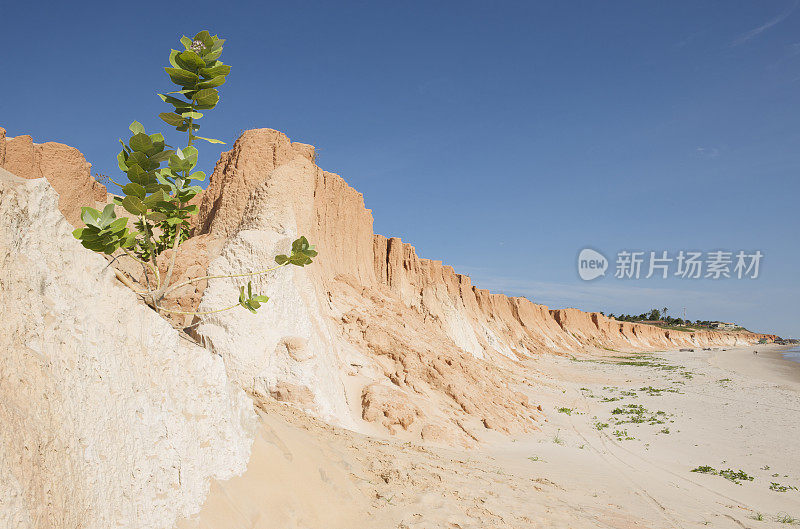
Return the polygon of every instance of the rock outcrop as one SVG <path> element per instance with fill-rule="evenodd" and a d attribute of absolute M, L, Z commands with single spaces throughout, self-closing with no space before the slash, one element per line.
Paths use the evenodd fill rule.
<path fill-rule="evenodd" d="M 0 168 L 0 380 L 0 527 L 12 529 L 43 528 L 169 528 L 177 518 L 199 511 L 212 478 L 227 479 L 244 471 L 249 457 L 255 419 L 252 403 L 243 391 L 228 381 L 222 360 L 184 338 L 117 281 L 103 258 L 81 247 L 71 234 L 72 228 L 56 207 L 59 198 L 45 179 L 21 179 Z M 55 148 L 72 160 L 74 153 Z"/>
<path fill-rule="evenodd" d="M 32 137 L 26 135 L 8 138 L 5 129 L 0 128 L 0 167 L 22 178 L 46 178 L 58 194 L 59 200 L 59 208 L 70 223 L 74 226 L 81 226 L 80 215 L 82 206 L 95 206 L 95 202 L 106 202 L 107 194 L 105 186 L 96 181 L 91 174 L 91 166 L 77 149 L 60 143 L 50 142 L 40 144 L 34 143 Z"/>

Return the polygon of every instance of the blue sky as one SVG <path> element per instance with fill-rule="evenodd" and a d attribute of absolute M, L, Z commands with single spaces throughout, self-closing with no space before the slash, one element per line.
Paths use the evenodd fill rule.
<path fill-rule="evenodd" d="M 800 9 L 796 0 L 747 2 L 321 2 L 137 3 L 135 9 L 104 2 L 4 5 L 0 26 L 4 39 L 0 123 L 10 135 L 31 134 L 38 141 L 58 141 L 78 147 L 98 171 L 116 175 L 117 140 L 135 118 L 156 131 L 160 126 L 156 114 L 166 110 L 154 93 L 171 89 L 162 68 L 181 34 L 206 28 L 228 39 L 223 59 L 234 67 L 217 109 L 204 118 L 202 133 L 232 142 L 242 129 L 269 126 L 319 148 L 321 167 L 338 173 L 362 193 L 374 214 L 376 232 L 410 241 L 424 257 L 440 259 L 471 275 L 477 285 L 557 307 L 636 313 L 665 305 L 676 315 L 686 306 L 687 317 L 741 322 L 752 329 L 800 337 L 799 279 L 800 243 Z M 758 280 L 614 279 L 612 262 L 619 250 L 760 250 L 764 255 Z M 589 283 L 579 280 L 575 257 L 584 246 L 597 249 L 612 261 L 610 273 Z M 207 148 L 201 154 L 209 172 L 221 149 Z"/>

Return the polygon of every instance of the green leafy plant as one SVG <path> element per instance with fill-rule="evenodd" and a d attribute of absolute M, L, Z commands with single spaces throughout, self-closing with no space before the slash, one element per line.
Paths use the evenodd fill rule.
<path fill-rule="evenodd" d="M 703 465 L 691 470 L 691 472 L 701 473 L 721 476 L 738 485 L 741 485 L 741 481 L 753 481 L 754 477 L 741 470 L 737 471 L 733 471 L 732 469 L 720 470 L 719 471 L 708 465 Z"/>
<path fill-rule="evenodd" d="M 786 524 L 796 525 L 800 524 L 800 519 L 794 517 L 785 512 L 779 512 L 775 518 L 775 521 Z"/>
<path fill-rule="evenodd" d="M 785 492 L 793 490 L 798 490 L 798 488 L 794 486 L 788 485 L 782 485 L 776 482 L 771 482 L 769 489 L 773 491 L 780 492 Z"/>
<path fill-rule="evenodd" d="M 240 305 L 255 314 L 261 303 L 265 303 L 270 299 L 266 296 L 262 295 L 253 295 L 252 290 L 252 285 L 250 281 L 247 282 L 247 293 L 245 296 L 245 286 L 240 287 L 239 305 Z"/>
<path fill-rule="evenodd" d="M 553 442 L 556 444 L 560 445 L 564 445 L 565 441 L 560 437 L 560 428 L 556 433 L 553 438 Z"/>
<path fill-rule="evenodd" d="M 124 276 L 118 275 L 152 307 L 168 312 L 184 314 L 206 314 L 241 306 L 254 313 L 269 297 L 252 293 L 252 282 L 240 287 L 239 303 L 229 307 L 201 313 L 172 310 L 160 304 L 168 294 L 185 285 L 213 278 L 235 278 L 261 275 L 287 265 L 304 266 L 312 263 L 317 252 L 304 236 L 294 240 L 290 255 L 278 255 L 275 259 L 277 266 L 254 272 L 192 278 L 175 285 L 170 284 L 179 245 L 190 236 L 190 217 L 198 212 L 198 207 L 190 202 L 203 190 L 197 183 L 206 179 L 205 172 L 196 170 L 199 153 L 193 142 L 200 140 L 222 144 L 220 140 L 197 135 L 204 112 L 215 108 L 220 100 L 219 87 L 224 84 L 232 68 L 219 60 L 225 40 L 204 30 L 198 33 L 191 39 L 184 35 L 180 40 L 184 50 L 171 50 L 166 73 L 178 89 L 158 96 L 174 110 L 162 113 L 158 116 L 179 133 L 186 133 L 186 147 L 171 148 L 161 133 L 148 134 L 141 123 L 134 121 L 129 128 L 131 135 L 127 142 L 120 139 L 122 148 L 117 157 L 118 165 L 129 181 L 120 185 L 123 194 L 101 212 L 89 207 L 82 208 L 82 219 L 86 226 L 75 230 L 73 234 L 87 249 L 110 255 L 121 249 L 123 255 L 138 261 L 143 267 L 146 290 L 137 290 L 134 284 Z M 157 258 L 168 249 L 172 251 L 165 275 L 161 276 Z M 133 219 L 133 227 L 128 227 L 128 218 L 116 216 L 115 205 L 122 207 Z"/>

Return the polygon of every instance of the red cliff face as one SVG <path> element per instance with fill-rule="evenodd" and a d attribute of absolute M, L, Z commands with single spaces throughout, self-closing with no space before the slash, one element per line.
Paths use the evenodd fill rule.
<path fill-rule="evenodd" d="M 292 181 L 310 187 L 304 194 L 313 201 L 313 208 L 300 215 L 301 207 L 293 207 L 300 230 L 316 243 L 321 252 L 316 273 L 326 285 L 347 276 L 363 287 L 382 290 L 409 309 L 438 320 L 440 330 L 463 349 L 477 356 L 500 354 L 511 357 L 545 351 L 565 351 L 590 346 L 614 348 L 662 348 L 696 345 L 725 345 L 756 340 L 763 336 L 750 333 L 695 332 L 666 331 L 655 326 L 618 322 L 596 313 L 587 313 L 574 309 L 552 310 L 523 298 L 511 298 L 480 289 L 472 285 L 469 277 L 460 274 L 441 262 L 418 257 L 414 247 L 397 239 L 373 234 L 371 211 L 365 208 L 362 195 L 349 186 L 340 176 L 323 170 L 312 163 L 298 172 L 307 172 L 306 178 Z M 270 171 L 297 158 L 314 162 L 313 146 L 291 142 L 283 133 L 268 129 L 246 131 L 230 151 L 222 155 L 201 204 L 198 232 L 225 237 L 236 231 L 252 191 L 269 180 Z M 277 191 L 273 193 L 291 201 L 304 193 L 299 189 Z"/>

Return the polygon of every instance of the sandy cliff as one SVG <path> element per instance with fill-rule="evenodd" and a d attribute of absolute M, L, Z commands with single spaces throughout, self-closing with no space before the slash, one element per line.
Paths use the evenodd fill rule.
<path fill-rule="evenodd" d="M 84 249 L 71 235 L 72 228 L 57 209 L 58 196 L 45 179 L 22 179 L 0 168 L 0 432 L 0 527 L 11 529 L 44 528 L 169 528 L 177 518 L 197 512 L 208 494 L 211 478 L 226 479 L 245 471 L 256 424 L 252 404 L 242 390 L 228 381 L 222 361 L 184 338 L 117 281 L 103 258 Z M 73 152 L 54 148 L 72 158 Z"/>
<path fill-rule="evenodd" d="M 316 167 L 312 147 L 294 142 L 278 131 L 264 129 L 247 131 L 219 161 L 202 198 L 195 235 L 208 248 L 219 248 L 219 252 L 206 252 L 213 274 L 268 267 L 273 254 L 283 252 L 294 237 L 304 233 L 321 251 L 314 266 L 257 280 L 258 288 L 271 295 L 270 308 L 251 318 L 231 312 L 210 317 L 197 327 L 197 336 L 221 355 L 242 385 L 258 398 L 268 396 L 291 401 L 329 421 L 366 431 L 387 431 L 412 438 L 471 444 L 489 429 L 505 432 L 536 428 L 539 410 L 516 390 L 515 361 L 547 353 L 568 353 L 599 348 L 655 350 L 688 346 L 729 346 L 756 341 L 762 335 L 709 332 L 685 333 L 617 321 L 575 309 L 553 310 L 523 298 L 511 298 L 474 287 L 469 278 L 438 261 L 419 258 L 411 245 L 373 233 L 371 211 L 364 207 L 363 197 L 339 176 Z M 192 293 L 205 311 L 229 302 L 235 294 L 235 281 L 214 280 L 205 291 Z"/>
<path fill-rule="evenodd" d="M 235 273 L 266 268 L 276 253 L 285 253 L 292 239 L 304 233 L 321 252 L 313 267 L 284 270 L 254 280 L 254 286 L 272 299 L 256 316 L 236 310 L 206 317 L 202 321 L 174 317 L 175 324 L 193 324 L 192 335 L 223 358 L 229 375 L 254 398 L 289 401 L 330 422 L 372 433 L 389 432 L 407 438 L 471 445 L 491 431 L 506 432 L 534 430 L 542 418 L 537 406 L 522 395 L 515 371 L 518 361 L 544 354 L 569 354 L 600 349 L 654 350 L 693 346 L 731 346 L 756 341 L 762 334 L 708 332 L 686 333 L 612 320 L 599 314 L 570 309 L 553 310 L 523 298 L 513 298 L 476 288 L 470 279 L 438 261 L 420 258 L 412 245 L 374 233 L 371 211 L 365 208 L 363 196 L 338 176 L 316 166 L 313 146 L 294 142 L 278 131 L 262 129 L 246 131 L 218 161 L 207 190 L 200 197 L 193 237 L 183 246 L 177 262 L 176 280 L 205 273 Z M 36 167 L 36 149 L 51 152 L 55 165 L 60 155 L 70 170 L 66 177 L 100 197 L 100 188 L 88 180 L 88 168 L 69 147 L 0 138 L 6 164 Z M 240 281 L 217 279 L 183 288 L 171 301 L 176 308 L 210 310 L 234 303 Z M 82 204 L 64 194 L 59 205 L 69 218 Z M 20 145 L 35 145 L 27 163 L 21 164 Z M 58 180 L 51 170 L 37 173 Z"/>

